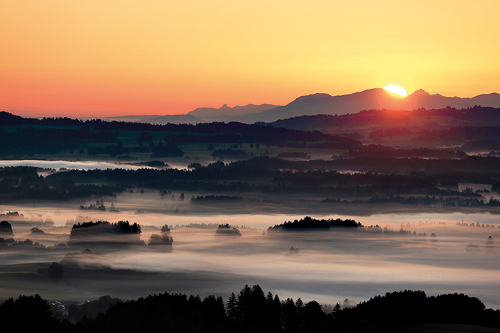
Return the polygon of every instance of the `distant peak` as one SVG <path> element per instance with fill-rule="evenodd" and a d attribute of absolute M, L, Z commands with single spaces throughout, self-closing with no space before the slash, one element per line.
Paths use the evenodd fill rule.
<path fill-rule="evenodd" d="M 305 97 L 312 96 L 310 97 L 314 96 L 318 97 L 323 96 L 332 96 L 326 93 L 314 93 L 316 94 L 312 94 L 304 96 Z"/>
<path fill-rule="evenodd" d="M 220 108 L 220 110 L 225 109 L 229 109 L 231 108 L 227 106 L 229 105 L 225 104 Z"/>
<path fill-rule="evenodd" d="M 311 94 L 298 97 L 296 100 L 313 100 L 317 99 L 333 97 L 331 95 L 324 93 L 314 93 L 316 94 Z"/>
<path fill-rule="evenodd" d="M 415 91 L 410 95 L 419 96 L 430 96 L 430 94 L 424 90 L 423 89 L 419 89 Z"/>

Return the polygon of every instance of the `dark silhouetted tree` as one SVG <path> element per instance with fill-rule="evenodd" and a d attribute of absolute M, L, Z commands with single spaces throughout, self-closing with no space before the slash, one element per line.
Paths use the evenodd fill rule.
<path fill-rule="evenodd" d="M 48 267 L 48 269 L 47 273 L 49 277 L 55 280 L 59 280 L 63 277 L 64 273 L 63 271 L 63 267 L 61 264 L 54 262 Z"/>
<path fill-rule="evenodd" d="M 1 222 L 0 223 L 0 236 L 6 237 L 9 236 L 13 236 L 13 232 L 11 224 L 7 221 L 3 221 Z"/>
<path fill-rule="evenodd" d="M 226 307 L 226 313 L 228 317 L 229 320 L 234 321 L 238 318 L 238 302 L 236 296 L 234 292 L 232 292 L 228 300 Z"/>

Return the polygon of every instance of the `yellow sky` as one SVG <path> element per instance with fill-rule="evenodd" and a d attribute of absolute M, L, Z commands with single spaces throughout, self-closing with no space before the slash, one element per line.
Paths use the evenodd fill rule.
<path fill-rule="evenodd" d="M 409 1 L 369 0 L 335 1 L 258 0 L 246 1 L 88 0 L 1 0 L 0 8 L 0 109 L 24 115 L 52 115 L 85 116 L 131 114 L 179 114 L 204 106 L 214 107 L 264 103 L 285 104 L 302 95 L 320 92 L 339 95 L 392 84 L 400 85 L 409 92 L 422 88 L 429 92 L 451 96 L 470 97 L 483 93 L 500 92 L 500 26 L 498 22 L 500 0 L 461 1 L 457 0 Z"/>

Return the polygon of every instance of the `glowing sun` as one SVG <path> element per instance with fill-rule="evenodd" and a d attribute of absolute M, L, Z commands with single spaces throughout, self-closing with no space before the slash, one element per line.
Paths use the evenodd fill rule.
<path fill-rule="evenodd" d="M 402 88 L 396 85 L 389 85 L 382 88 L 384 89 L 390 92 L 390 93 L 398 95 L 402 97 L 406 97 L 407 96 L 407 92 Z"/>

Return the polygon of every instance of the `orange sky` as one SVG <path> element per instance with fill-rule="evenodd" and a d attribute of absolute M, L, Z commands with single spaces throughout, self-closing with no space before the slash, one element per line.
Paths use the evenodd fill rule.
<path fill-rule="evenodd" d="M 450 96 L 470 97 L 483 93 L 500 92 L 500 25 L 498 21 L 500 0 L 459 1 L 453 0 L 412 1 L 366 0 L 337 1 L 257 0 L 250 1 L 196 0 L 173 1 L 91 0 L 1 0 L 0 8 L 0 109 L 22 115 L 41 116 L 99 116 L 127 114 L 181 114 L 203 106 L 214 107 L 264 103 L 285 104 L 302 95 L 320 92 L 339 95 L 392 84 L 400 85 L 409 92 L 422 88 L 429 92 Z"/>

